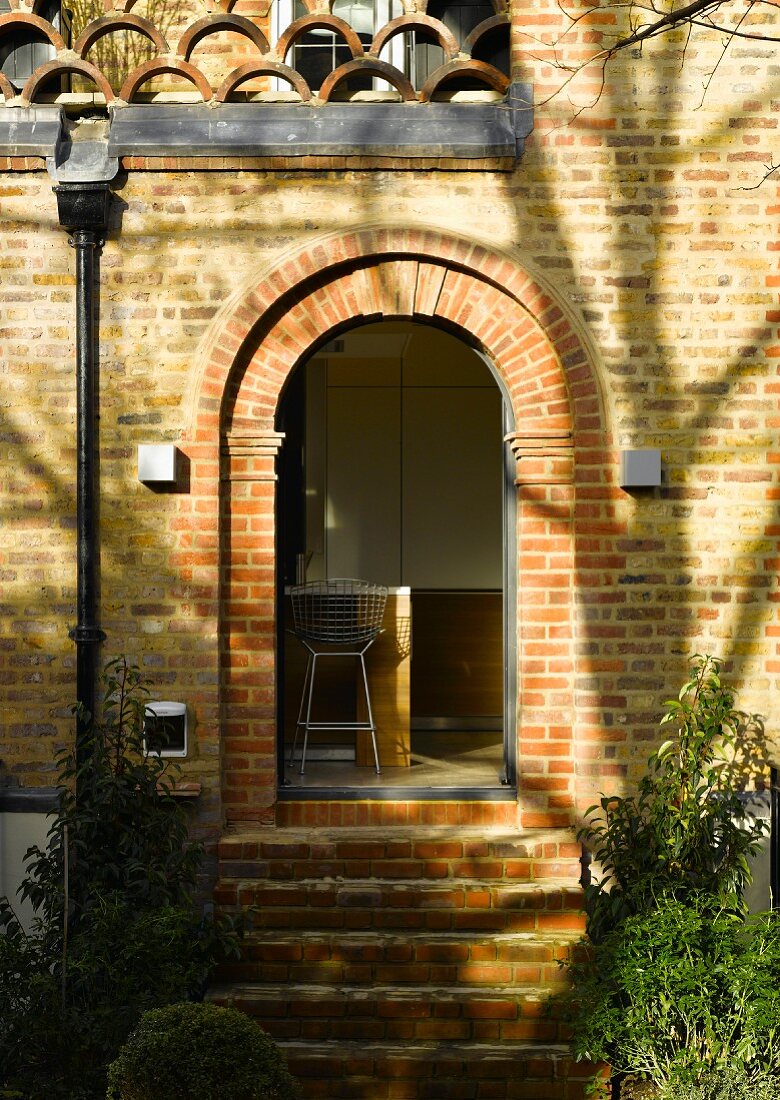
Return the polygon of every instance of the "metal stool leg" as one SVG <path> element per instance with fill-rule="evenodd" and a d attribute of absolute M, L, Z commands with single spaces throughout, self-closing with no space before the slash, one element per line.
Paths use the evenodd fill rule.
<path fill-rule="evenodd" d="M 304 703 L 307 697 L 307 691 L 312 664 L 312 655 L 309 651 L 307 662 L 296 724 L 294 737 L 288 763 L 288 767 L 293 767 L 295 751 L 297 745 L 299 732 L 300 728 L 303 724 L 303 717 Z"/>
<path fill-rule="evenodd" d="M 365 650 L 358 654 L 360 660 L 364 687 L 369 726 L 371 734 L 375 764 L 376 774 L 381 774 L 376 737 L 376 733 L 373 718 L 365 663 L 364 656 Z"/>
<path fill-rule="evenodd" d="M 300 775 L 304 774 L 309 732 L 311 724 L 311 714 L 316 666 L 318 654 L 312 652 L 311 657 L 311 672 L 309 680 L 308 703 L 307 701 L 306 720 L 304 726 L 304 737 L 301 760 Z"/>

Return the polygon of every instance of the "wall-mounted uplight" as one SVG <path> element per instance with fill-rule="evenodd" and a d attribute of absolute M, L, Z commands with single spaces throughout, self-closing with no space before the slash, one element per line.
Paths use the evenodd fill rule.
<path fill-rule="evenodd" d="M 175 484 L 177 480 L 178 466 L 177 457 L 179 452 L 176 446 L 172 444 L 139 444 L 138 449 L 138 480 L 147 484 Z"/>
<path fill-rule="evenodd" d="M 619 483 L 621 487 L 626 489 L 656 487 L 661 486 L 661 460 L 660 449 L 629 449 L 620 451 L 620 460 Z"/>

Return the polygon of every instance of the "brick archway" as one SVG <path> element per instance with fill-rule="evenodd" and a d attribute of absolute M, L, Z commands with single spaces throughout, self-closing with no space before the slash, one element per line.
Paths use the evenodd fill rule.
<path fill-rule="evenodd" d="M 517 460 L 518 514 L 518 723 L 523 825 L 568 825 L 575 805 L 573 746 L 574 617 L 573 612 L 574 549 L 573 545 L 575 445 L 604 446 L 604 421 L 595 371 L 583 340 L 554 298 L 511 258 L 470 242 L 427 231 L 368 229 L 316 242 L 282 261 L 230 306 L 222 318 L 202 373 L 192 435 L 193 481 L 213 468 L 215 436 L 221 440 L 222 585 L 221 608 L 223 805 L 230 820 L 272 820 L 276 791 L 276 741 L 274 468 L 281 437 L 274 428 L 278 401 L 290 372 L 324 340 L 352 325 L 392 318 L 412 319 L 445 327 L 487 355 L 511 402 L 516 425 L 510 444 Z M 570 748 L 562 753 L 563 730 Z M 554 752 L 556 768 L 547 767 Z"/>

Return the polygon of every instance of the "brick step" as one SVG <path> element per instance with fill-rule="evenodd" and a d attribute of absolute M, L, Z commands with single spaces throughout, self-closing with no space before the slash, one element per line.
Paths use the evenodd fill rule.
<path fill-rule="evenodd" d="M 210 988 L 208 997 L 217 1003 L 233 1005 L 255 1019 L 273 1038 L 292 1040 L 452 1042 L 561 1041 L 561 1026 L 547 1007 L 550 995 L 563 986 L 563 981 L 554 986 L 518 986 L 493 988 L 416 986 L 400 988 L 394 986 L 322 987 L 307 985 L 286 985 L 282 997 L 279 986 L 235 983 Z"/>
<path fill-rule="evenodd" d="M 253 928 L 346 929 L 393 929 L 439 931 L 578 931 L 584 927 L 581 890 L 566 882 L 524 883 L 514 884 L 496 883 L 484 884 L 468 880 L 453 880 L 446 883 L 386 882 L 374 880 L 352 880 L 345 882 L 305 880 L 300 882 L 219 882 L 214 895 L 217 905 L 224 910 L 249 909 Z"/>
<path fill-rule="evenodd" d="M 246 913 L 248 925 L 241 960 L 222 967 L 208 996 L 246 1011 L 287 1049 L 306 1098 L 385 1100 L 490 1100 L 581 1100 L 588 1073 L 570 1072 L 562 1041 L 565 1029 L 546 1003 L 564 983 L 557 962 L 568 955 L 584 929 L 578 848 L 568 830 L 526 833 L 474 825 L 439 828 L 270 828 L 232 835 L 220 843 L 220 879 L 214 896 L 218 909 Z"/>
<path fill-rule="evenodd" d="M 219 844 L 219 870 L 221 880 L 268 879 L 272 880 L 345 879 L 431 880 L 460 879 L 527 881 L 556 878 L 576 883 L 580 875 L 580 848 L 567 830 L 534 836 L 493 830 L 477 836 L 462 829 L 456 831 L 427 829 L 406 835 L 406 830 L 276 830 L 226 838 Z"/>
<path fill-rule="evenodd" d="M 434 826 L 379 828 L 297 828 L 270 826 L 228 835 L 219 842 L 220 859 L 377 859 L 412 858 L 416 859 L 484 857 L 533 858 L 538 859 L 579 858 L 580 849 L 570 830 L 532 830 L 524 833 L 504 828 L 455 826 L 438 828 Z"/>
<path fill-rule="evenodd" d="M 279 1045 L 286 1055 L 291 1070 L 300 1082 L 304 1100 L 481 1100 L 583 1100 L 585 1083 L 592 1072 L 591 1067 L 573 1063 L 567 1045 L 516 1042 L 502 1045 L 469 1042 L 420 1044 L 342 1043 L 281 1041 Z"/>
<path fill-rule="evenodd" d="M 558 934 L 553 938 L 531 933 L 516 933 L 477 938 L 471 933 L 434 934 L 426 933 L 392 935 L 363 931 L 345 933 L 298 932 L 249 933 L 243 944 L 241 960 L 222 965 L 217 974 L 218 981 L 332 984 L 415 984 L 430 983 L 497 986 L 519 983 L 552 984 L 560 979 L 559 960 L 567 958 L 579 937 L 577 932 Z"/>

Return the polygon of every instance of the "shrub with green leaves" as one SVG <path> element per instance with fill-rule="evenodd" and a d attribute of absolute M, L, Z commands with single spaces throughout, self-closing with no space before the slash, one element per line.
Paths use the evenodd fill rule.
<path fill-rule="evenodd" d="M 740 1071 L 747 1081 L 774 1074 L 780 1065 L 780 914 L 771 913 L 747 920 L 731 910 L 712 911 L 711 899 L 679 901 L 662 897 L 653 910 L 631 916 L 591 948 L 589 957 L 569 964 L 573 983 L 569 1006 L 574 1032 L 573 1048 L 577 1057 L 609 1062 L 615 1071 L 636 1073 L 677 1097 L 684 1088 L 702 1088 L 712 1074 Z"/>
<path fill-rule="evenodd" d="M 698 655 L 692 659 L 692 672 L 676 698 L 666 703 L 667 711 L 660 725 L 668 738 L 648 760 L 648 771 L 640 781 L 637 793 L 624 796 L 606 795 L 586 812 L 586 824 L 578 834 L 601 869 L 601 875 L 586 888 L 587 933 L 596 942 L 630 915 L 652 910 L 661 897 L 711 899 L 714 907 L 728 906 L 744 912 L 743 892 L 750 881 L 749 859 L 759 851 L 767 825 L 747 818 L 739 790 L 740 778 L 731 761 L 738 742 L 758 720 L 735 709 L 733 693 L 721 682 L 719 662 L 714 657 Z"/>
<path fill-rule="evenodd" d="M 181 806 L 170 796 L 177 767 L 158 755 L 144 753 L 143 730 L 147 692 L 138 670 L 121 658 L 110 663 L 105 670 L 105 700 L 100 721 L 90 722 L 81 742 L 79 760 L 70 747 L 58 760 L 62 798 L 60 810 L 50 831 L 46 849 L 34 848 L 28 853 L 27 874 L 20 893 L 34 904 L 39 917 L 60 922 L 62 915 L 65 862 L 68 866 L 69 924 L 73 928 L 107 897 L 118 897 L 128 913 L 172 905 L 190 904 L 202 853 L 200 847 L 189 840 L 187 819 Z"/>
<path fill-rule="evenodd" d="M 721 1068 L 707 1072 L 697 1083 L 688 1085 L 675 1085 L 661 1094 L 660 1100 L 780 1100 L 780 1078 L 765 1074 L 751 1075 L 741 1066 Z"/>
<path fill-rule="evenodd" d="M 564 1015 L 572 1026 L 575 1056 L 609 1063 L 615 1073 L 631 1075 L 626 1095 L 638 1095 L 647 1084 L 659 1100 L 780 1100 L 780 915 L 772 913 L 748 917 L 743 893 L 751 880 L 749 859 L 760 850 L 766 826 L 747 817 L 739 791 L 744 778 L 734 763 L 748 741 L 760 745 L 761 721 L 735 709 L 733 692 L 721 681 L 719 662 L 710 656 L 693 657 L 691 674 L 661 722 L 667 738 L 651 759 L 636 794 L 604 797 L 590 809 L 580 835 L 601 867 L 601 875 L 586 889 L 587 943 L 566 963 L 572 983 L 563 1001 Z"/>
<path fill-rule="evenodd" d="M 224 1096 L 234 1100 L 295 1100 L 299 1092 L 280 1051 L 268 1035 L 240 1011 L 208 1004 L 182 1003 L 146 1012 L 109 1069 L 108 1100 L 221 1100 Z"/>
<path fill-rule="evenodd" d="M 146 693 L 138 672 L 121 659 L 107 666 L 105 702 L 101 720 L 89 722 L 78 761 L 71 749 L 60 760 L 61 803 L 44 848 L 31 848 L 19 894 L 31 901 L 35 916 L 31 929 L 24 930 L 7 898 L 0 901 L 0 1089 L 16 1090 L 28 1100 L 94 1100 L 105 1095 L 106 1068 L 144 1009 L 199 995 L 213 962 L 236 947 L 234 929 L 205 920 L 192 901 L 201 854 L 200 847 L 189 841 L 186 814 L 171 794 L 171 779 L 167 761 L 143 753 L 143 724 Z"/>

